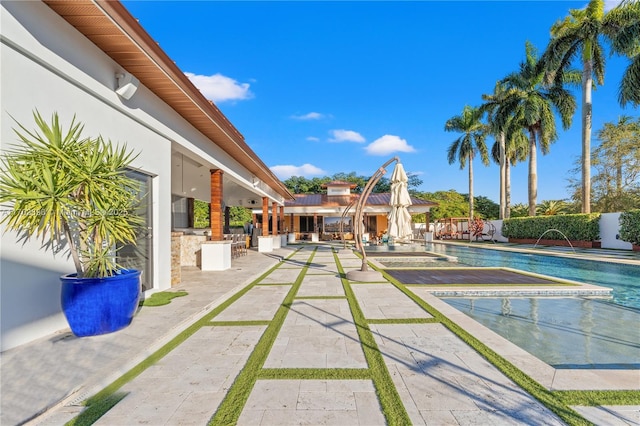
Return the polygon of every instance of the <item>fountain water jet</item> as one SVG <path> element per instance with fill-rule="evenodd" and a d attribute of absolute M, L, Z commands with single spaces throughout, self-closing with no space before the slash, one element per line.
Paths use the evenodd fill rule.
<path fill-rule="evenodd" d="M 533 249 L 535 249 L 537 245 L 544 235 L 545 235 L 549 232 L 554 231 L 560 233 L 565 239 L 574 252 L 574 254 L 576 253 L 575 249 L 566 235 L 561 231 L 557 229 L 553 228 L 554 229 L 549 229 L 544 232 L 543 233 L 538 239 L 535 244 L 534 243 Z"/>

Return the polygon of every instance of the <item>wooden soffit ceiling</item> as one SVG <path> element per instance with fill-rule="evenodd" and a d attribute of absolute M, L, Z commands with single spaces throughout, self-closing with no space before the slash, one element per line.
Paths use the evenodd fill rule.
<path fill-rule="evenodd" d="M 293 199 L 292 194 L 258 157 L 245 142 L 243 136 L 211 101 L 207 100 L 118 0 L 42 0 L 53 10 L 90 40 L 128 72 L 132 74 L 146 87 L 153 92 L 212 141 L 286 199 Z"/>

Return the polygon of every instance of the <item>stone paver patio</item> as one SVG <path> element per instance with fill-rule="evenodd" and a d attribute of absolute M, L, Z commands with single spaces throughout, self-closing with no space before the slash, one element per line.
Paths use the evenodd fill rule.
<path fill-rule="evenodd" d="M 126 363 L 111 352 L 136 350 L 135 338 L 153 330 L 153 323 L 138 324 L 145 317 L 137 317 L 128 334 L 93 340 L 69 339 L 69 343 L 97 355 L 104 348 L 105 361 L 117 366 L 109 378 L 116 379 L 196 321 L 209 315 L 210 319 L 167 354 L 132 377 L 116 391 L 124 397 L 101 416 L 96 425 L 155 424 L 199 425 L 222 422 L 217 416 L 233 407 L 235 423 L 245 425 L 286 425 L 290 424 L 363 425 L 403 424 L 388 411 L 390 406 L 401 407 L 412 424 L 496 425 L 527 424 L 560 425 L 564 422 L 500 371 L 393 284 L 348 282 L 339 272 L 360 267 L 360 260 L 355 254 L 342 250 L 336 256 L 329 246 L 301 245 L 278 249 L 276 257 L 250 253 L 254 260 L 263 259 L 262 270 L 249 274 L 250 262 L 243 276 L 231 272 L 224 278 L 232 282 L 244 276 L 244 284 L 223 286 L 209 297 L 209 303 L 191 309 L 190 319 L 156 343 L 137 348 L 138 354 Z M 96 381 L 94 374 L 78 372 L 85 387 L 33 419 L 30 424 L 63 424 L 83 411 L 80 401 L 108 384 L 109 380 Z M 605 423 L 639 421 L 640 408 L 635 407 L 574 407 L 582 415 Z M 193 304 L 191 297 L 202 297 L 220 282 L 220 275 L 214 281 L 200 280 L 187 297 L 175 299 L 162 314 L 158 308 L 157 317 L 167 319 L 167 311 L 175 314 Z M 422 288 L 414 295 L 454 318 L 456 314 Z M 3 394 L 7 391 L 5 377 L 20 365 L 17 353 L 3 360 Z M 247 285 L 249 290 L 218 313 L 215 309 Z M 3 424 L 19 424 L 19 417 L 8 414 L 3 401 Z M 480 337 L 498 346 L 507 345 L 489 333 Z M 477 336 L 486 333 L 466 319 L 460 318 Z M 74 351 L 78 363 L 93 364 L 99 357 L 86 359 Z M 381 401 L 381 386 L 396 388 L 387 397 Z M 254 279 L 269 266 L 278 267 L 259 281 Z M 61 348 L 56 362 L 72 362 Z M 383 370 L 373 370 L 376 355 L 382 358 Z M 551 373 L 540 365 L 542 382 Z M 231 394 L 243 396 L 236 402 L 227 401 Z M 28 369 L 31 359 L 27 356 L 22 365 Z"/>

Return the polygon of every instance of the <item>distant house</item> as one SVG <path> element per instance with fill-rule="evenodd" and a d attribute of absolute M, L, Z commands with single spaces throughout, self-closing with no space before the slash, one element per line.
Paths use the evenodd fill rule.
<path fill-rule="evenodd" d="M 17 125 L 12 118 L 32 129 L 34 109 L 48 118 L 56 111 L 67 126 L 74 115 L 85 125 L 85 135 L 102 136 L 140 153 L 129 172 L 142 182 L 147 196 L 146 233 L 141 238 L 135 251 L 130 250 L 128 263 L 142 270 L 144 291 L 152 292 L 169 288 L 179 272 L 182 260 L 180 252 L 172 254 L 172 242 L 190 244 L 194 252 L 200 249 L 200 240 L 187 240 L 193 232 L 189 211 L 195 199 L 211 202 L 212 210 L 210 236 L 212 240 L 222 240 L 225 207 L 262 205 L 265 218 L 277 212 L 292 195 L 246 143 L 242 135 L 214 104 L 206 99 L 120 2 L 100 0 L 5 1 L 1 2 L 1 93 L 0 130 L 3 152 L 18 140 L 11 129 Z M 20 242 L 17 234 L 2 233 L 0 263 L 1 351 L 67 328 L 60 306 L 59 275 L 75 271 L 70 259 L 41 250 L 39 241 Z"/>
<path fill-rule="evenodd" d="M 326 194 L 294 194 L 295 200 L 285 201 L 284 212 L 279 225 L 280 232 L 295 234 L 295 239 L 306 240 L 326 240 L 341 239 L 340 230 L 345 233 L 347 239 L 352 238 L 353 228 L 353 217 L 355 213 L 355 204 L 361 195 L 350 192 L 357 186 L 349 182 L 339 181 L 333 181 L 322 186 L 327 190 Z M 390 201 L 390 193 L 373 193 L 368 196 L 364 212 L 365 232 L 369 233 L 371 239 L 380 236 L 388 230 L 388 221 L 387 217 L 391 210 Z M 425 213 L 427 217 L 426 222 L 429 222 L 430 208 L 437 206 L 437 203 L 412 197 L 412 204 L 408 209 L 411 214 Z M 259 222 L 262 218 L 260 212 L 255 210 L 254 214 Z"/>

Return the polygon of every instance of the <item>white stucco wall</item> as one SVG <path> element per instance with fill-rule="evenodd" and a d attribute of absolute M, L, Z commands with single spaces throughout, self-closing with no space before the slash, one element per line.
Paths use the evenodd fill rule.
<path fill-rule="evenodd" d="M 619 239 L 619 220 L 620 212 L 616 213 L 602 213 L 600 220 L 600 226 L 601 248 L 632 250 L 632 244 L 629 242 L 625 242 Z"/>
<path fill-rule="evenodd" d="M 117 143 L 125 143 L 140 154 L 132 165 L 153 177 L 153 290 L 170 288 L 171 172 L 171 149 L 199 156 L 209 167 L 217 167 L 251 186 L 252 175 L 206 138 L 173 110 L 142 85 L 129 101 L 122 100 L 114 91 L 116 84 L 115 74 L 122 71 L 121 67 L 45 5 L 37 2 L 2 2 L 0 28 L 2 32 L 1 55 L 1 73 L 0 150 L 17 141 L 12 129 L 16 125 L 11 116 L 31 129 L 35 128 L 31 111 L 37 108 L 46 119 L 57 111 L 63 123 L 68 124 L 74 114 L 85 126 L 85 135 L 100 135 Z M 66 322 L 60 310 L 58 276 L 74 270 L 72 262 L 65 257 L 41 250 L 39 242 L 17 243 L 16 234 L 2 234 L 0 248 L 1 350 L 5 350 L 57 331 L 67 329 Z"/>

